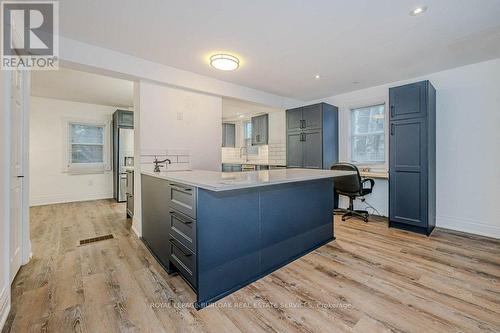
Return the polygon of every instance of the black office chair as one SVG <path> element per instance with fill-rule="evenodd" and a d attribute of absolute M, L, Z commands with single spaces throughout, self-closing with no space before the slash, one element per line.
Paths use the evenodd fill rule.
<path fill-rule="evenodd" d="M 355 216 L 362 218 L 367 223 L 369 214 L 366 210 L 354 210 L 353 204 L 355 197 L 362 197 L 372 192 L 375 183 L 373 179 L 369 179 L 367 178 L 362 180 L 358 169 L 355 165 L 348 163 L 338 163 L 331 166 L 331 170 L 344 171 L 355 171 L 355 174 L 337 177 L 334 178 L 334 186 L 336 193 L 349 197 L 349 207 L 346 209 L 341 209 L 335 210 L 335 213 L 342 213 L 342 222 L 349 218 Z M 364 188 L 364 184 L 368 182 L 370 183 L 370 188 Z"/>

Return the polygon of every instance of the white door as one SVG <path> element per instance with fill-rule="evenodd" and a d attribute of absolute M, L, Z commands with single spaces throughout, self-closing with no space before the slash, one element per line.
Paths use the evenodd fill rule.
<path fill-rule="evenodd" d="M 10 214 L 10 278 L 12 282 L 20 267 L 22 262 L 22 248 L 23 194 L 24 169 L 23 160 L 24 137 L 23 128 L 23 75 L 21 71 L 12 71 L 11 82 L 11 154 L 11 161 Z"/>

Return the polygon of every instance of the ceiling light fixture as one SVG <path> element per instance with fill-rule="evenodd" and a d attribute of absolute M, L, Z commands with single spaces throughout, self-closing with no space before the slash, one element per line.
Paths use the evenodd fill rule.
<path fill-rule="evenodd" d="M 315 76 L 315 79 L 319 79 L 320 77 L 319 73 L 318 75 L 317 73 Z"/>
<path fill-rule="evenodd" d="M 238 69 L 240 63 L 238 58 L 229 54 L 215 54 L 210 57 L 210 65 L 215 68 L 219 70 L 226 71 L 232 71 Z"/>
<path fill-rule="evenodd" d="M 427 10 L 427 6 L 421 6 L 417 7 L 412 10 L 411 10 L 409 14 L 412 16 L 416 16 L 422 14 Z"/>

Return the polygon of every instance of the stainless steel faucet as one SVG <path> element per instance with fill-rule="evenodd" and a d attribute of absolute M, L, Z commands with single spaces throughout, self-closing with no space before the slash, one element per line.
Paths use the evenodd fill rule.
<path fill-rule="evenodd" d="M 160 172 L 160 167 L 164 167 L 159 163 L 163 163 L 167 162 L 167 164 L 171 164 L 171 160 L 167 158 L 167 159 L 159 161 L 155 155 L 155 160 L 153 161 L 154 165 L 155 163 L 154 172 Z"/>

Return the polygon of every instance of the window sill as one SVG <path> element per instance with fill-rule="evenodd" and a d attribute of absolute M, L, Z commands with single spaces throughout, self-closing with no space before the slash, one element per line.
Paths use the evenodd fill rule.
<path fill-rule="evenodd" d="M 69 175 L 76 175 L 95 174 L 102 174 L 109 170 L 103 165 L 88 165 L 86 166 L 69 166 L 66 171 Z"/>

